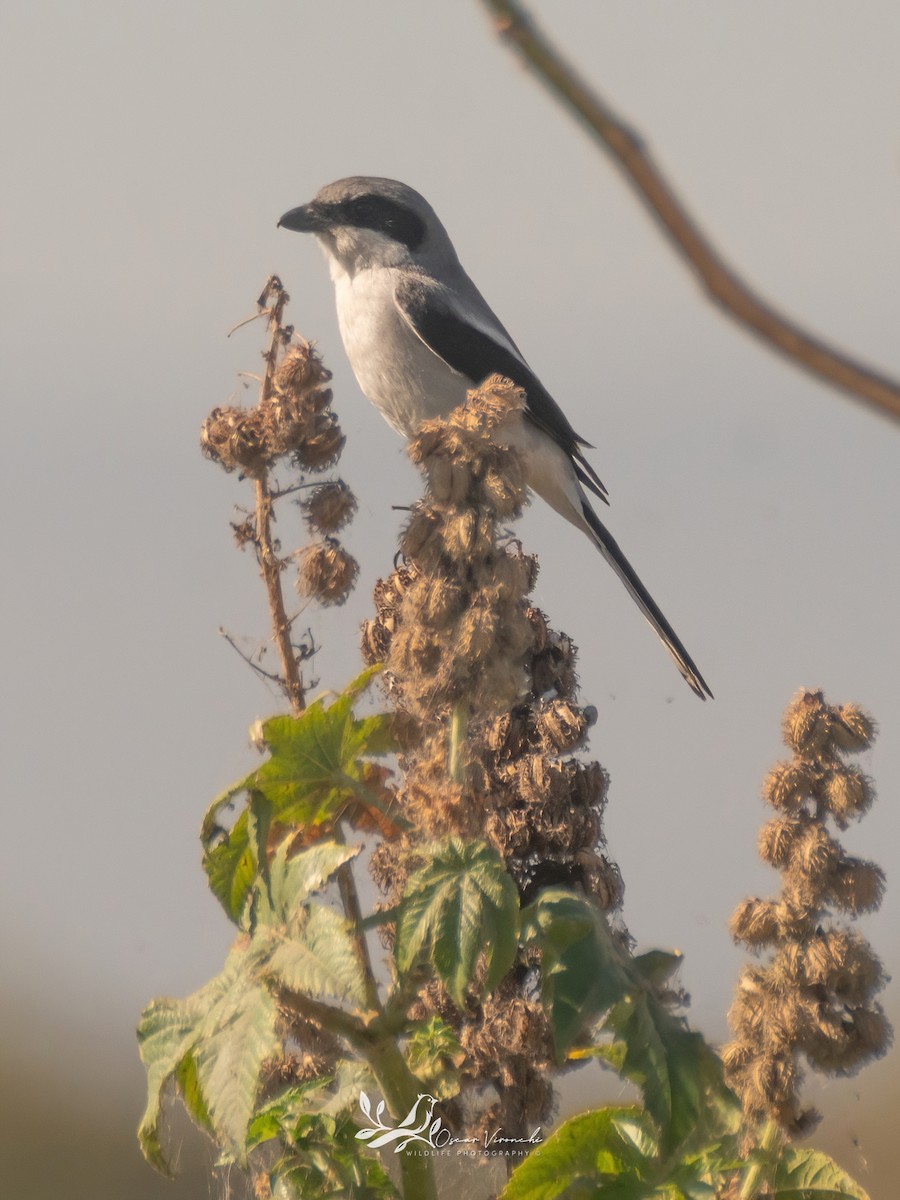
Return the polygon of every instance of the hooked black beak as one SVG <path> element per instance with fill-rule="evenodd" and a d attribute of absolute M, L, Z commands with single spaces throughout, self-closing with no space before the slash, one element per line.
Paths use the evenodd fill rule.
<path fill-rule="evenodd" d="M 287 212 L 279 219 L 277 226 L 300 232 L 316 232 L 324 228 L 325 223 L 311 203 L 293 209 Z"/>

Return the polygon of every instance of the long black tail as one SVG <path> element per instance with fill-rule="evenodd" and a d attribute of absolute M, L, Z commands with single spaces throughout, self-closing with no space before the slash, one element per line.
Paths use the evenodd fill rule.
<path fill-rule="evenodd" d="M 713 698 L 712 693 L 684 646 L 628 561 L 615 540 L 599 519 L 585 498 L 582 504 L 584 516 L 596 545 L 605 559 L 613 568 L 628 590 L 672 657 L 679 671 L 694 693 L 702 699 Z"/>

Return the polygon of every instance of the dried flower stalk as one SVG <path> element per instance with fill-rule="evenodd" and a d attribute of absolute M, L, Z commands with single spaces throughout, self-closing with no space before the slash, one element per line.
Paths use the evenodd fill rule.
<path fill-rule="evenodd" d="M 317 485 L 301 506 L 309 529 L 323 538 L 292 556 L 282 556 L 273 532 L 275 500 L 306 486 L 303 482 L 281 491 L 271 485 L 271 473 L 284 458 L 301 471 L 319 472 L 336 464 L 345 441 L 331 405 L 332 392 L 325 386 L 331 378 L 312 346 L 282 322 L 289 298 L 277 276 L 270 277 L 258 301 L 258 314 L 266 317 L 269 335 L 258 401 L 254 408 L 222 407 L 214 409 L 201 428 L 201 447 L 205 455 L 226 469 L 253 479 L 256 499 L 254 516 L 234 526 L 238 545 L 253 544 L 267 593 L 275 643 L 279 654 L 281 673 L 275 676 L 263 671 L 253 659 L 247 658 L 253 668 L 279 684 L 296 714 L 306 706 L 302 664 L 310 649 L 293 644 L 281 578 L 293 559 L 299 566 L 297 588 L 301 596 L 328 605 L 343 604 L 355 584 L 359 566 L 333 535 L 352 518 L 357 502 L 341 479 Z"/>
<path fill-rule="evenodd" d="M 767 965 L 743 967 L 729 1020 L 736 1039 L 722 1050 L 727 1077 L 741 1097 L 749 1120 L 774 1119 L 788 1135 L 808 1132 L 819 1118 L 813 1109 L 802 1109 L 798 1094 L 802 1078 L 801 1056 L 811 1068 L 827 1074 L 849 1075 L 888 1049 L 893 1030 L 874 997 L 885 983 L 883 968 L 865 938 L 835 921 L 836 913 L 852 918 L 880 907 L 885 877 L 877 865 L 848 855 L 829 829 L 829 820 L 840 830 L 867 811 L 874 799 L 873 782 L 845 758 L 868 747 L 876 735 L 874 720 L 857 705 L 829 706 L 820 691 L 800 691 L 789 704 L 783 719 L 784 739 L 795 757 L 770 769 L 763 786 L 764 799 L 778 814 L 760 830 L 759 856 L 782 873 L 782 890 L 777 900 L 746 899 L 735 909 L 730 926 L 733 937 L 755 952 L 768 948 L 772 953 Z"/>
<path fill-rule="evenodd" d="M 400 894 L 423 837 L 451 834 L 486 838 L 500 851 L 526 902 L 544 886 L 579 886 L 608 911 L 620 907 L 623 889 L 618 870 L 606 857 L 601 822 L 608 780 L 601 766 L 574 758 L 597 714 L 576 704 L 576 649 L 569 638 L 550 629 L 546 617 L 527 599 L 537 576 L 537 563 L 504 535 L 504 525 L 519 515 L 528 497 L 522 463 L 505 438 L 522 418 L 523 394 L 509 383 L 493 376 L 446 419 L 424 423 L 408 451 L 425 476 L 428 494 L 417 506 L 401 538 L 402 564 L 375 588 L 376 617 L 363 625 L 362 644 L 366 661 L 384 663 L 386 684 L 405 746 L 398 804 L 414 831 L 385 839 L 372 857 L 372 875 L 392 903 Z M 449 1120 L 475 1134 L 492 1125 L 515 1137 L 545 1120 L 553 1104 L 551 1036 L 537 990 L 538 963 L 523 959 L 489 998 L 460 1011 L 437 981 L 422 989 L 409 1015 L 420 1021 L 436 1014 L 452 1028 L 467 1056 L 460 1069 L 463 1093 L 442 1106 Z"/>

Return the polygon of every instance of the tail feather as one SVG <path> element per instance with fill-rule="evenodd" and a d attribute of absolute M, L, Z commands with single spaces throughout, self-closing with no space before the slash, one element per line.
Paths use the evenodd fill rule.
<path fill-rule="evenodd" d="M 589 534 L 606 560 L 613 568 L 628 590 L 672 657 L 679 671 L 694 693 L 702 699 L 713 698 L 712 693 L 687 651 L 612 536 L 596 515 L 587 500 L 582 498 L 582 507 L 584 518 L 589 528 Z"/>

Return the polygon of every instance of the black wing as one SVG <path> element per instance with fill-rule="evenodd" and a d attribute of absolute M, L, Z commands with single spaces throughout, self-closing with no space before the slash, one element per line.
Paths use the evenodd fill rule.
<path fill-rule="evenodd" d="M 405 276 L 395 288 L 395 301 L 401 313 L 423 343 L 452 369 L 477 385 L 494 372 L 506 377 L 526 392 L 526 415 L 533 424 L 554 440 L 571 458 L 578 479 L 606 503 L 607 490 L 581 451 L 590 444 L 577 435 L 565 415 L 528 366 L 511 341 L 506 345 L 489 331 L 464 318 L 450 301 L 444 289 L 421 276 Z"/>

